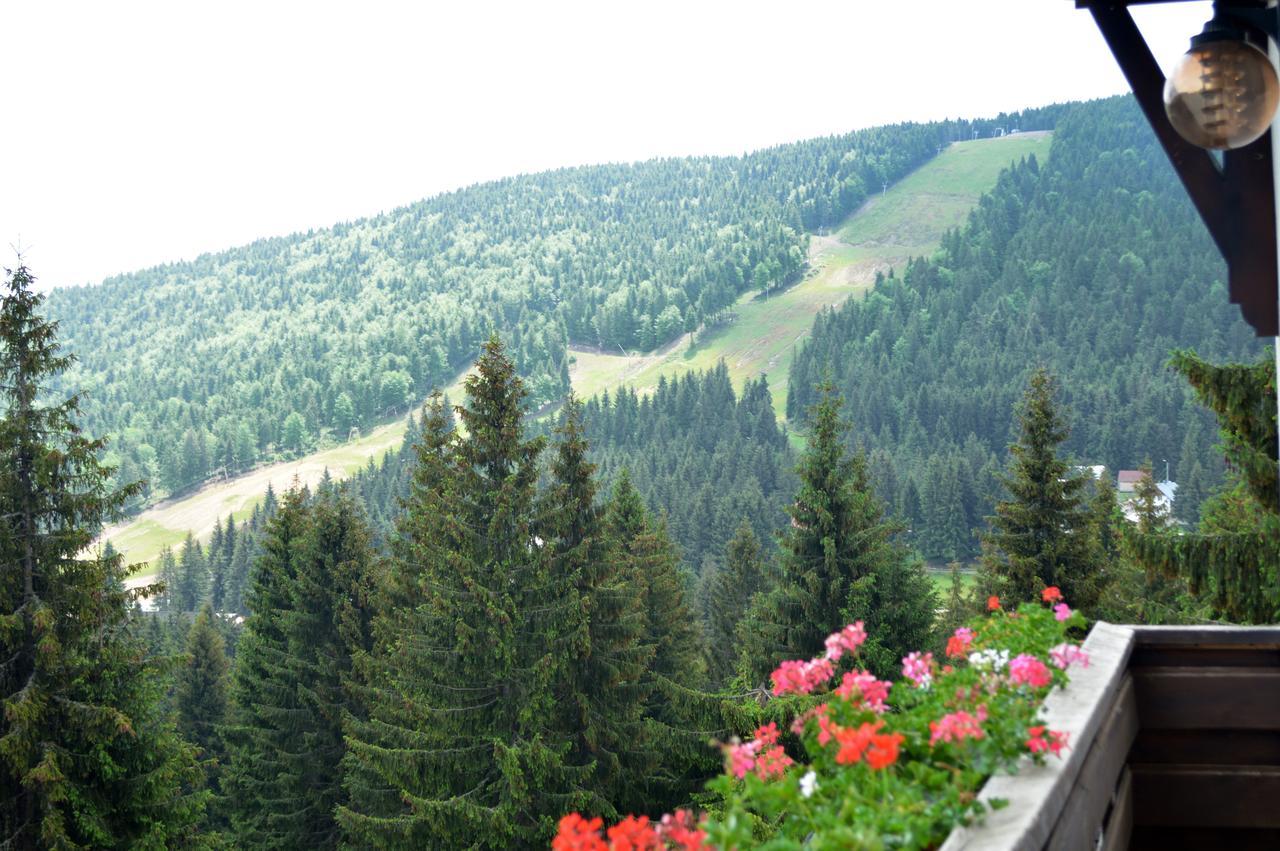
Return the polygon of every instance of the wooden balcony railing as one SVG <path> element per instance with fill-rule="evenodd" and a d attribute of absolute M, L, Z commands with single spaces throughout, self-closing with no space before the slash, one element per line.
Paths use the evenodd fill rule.
<path fill-rule="evenodd" d="M 1016 775 L 992 777 L 981 792 L 983 799 L 1004 798 L 1009 805 L 988 815 L 983 824 L 954 831 L 943 849 L 1182 849 L 1280 849 L 1280 627 L 1132 627 L 1098 623 L 1084 642 L 1092 660 L 1089 668 L 1073 672 L 1072 684 L 1046 699 L 1048 726 L 1069 732 L 1072 747 L 1067 756 L 1038 767 L 1027 760 Z"/>

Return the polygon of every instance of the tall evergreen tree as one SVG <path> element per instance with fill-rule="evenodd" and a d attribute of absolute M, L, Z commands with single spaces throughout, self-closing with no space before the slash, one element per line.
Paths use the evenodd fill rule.
<path fill-rule="evenodd" d="M 193 792 L 201 779 L 193 748 L 182 743 L 162 709 L 160 675 L 128 617 L 132 594 L 124 589 L 125 569 L 120 556 L 88 548 L 103 523 L 116 519 L 138 485 L 110 489 L 112 470 L 98 461 L 105 441 L 87 438 L 77 425 L 78 397 L 47 405 L 41 398 L 51 380 L 71 364 L 56 340 L 56 327 L 38 313 L 43 297 L 34 292 L 28 269 L 9 270 L 0 302 L 0 560 L 7 577 L 0 585 L 0 802 L 0 846 L 17 849 L 54 848 L 159 848 L 196 844 L 195 832 L 207 795 Z"/>
<path fill-rule="evenodd" d="M 718 704 L 702 691 L 705 679 L 704 654 L 693 613 L 686 601 L 685 582 L 679 570 L 680 558 L 663 522 L 650 516 L 625 470 L 617 479 L 606 514 L 606 526 L 610 544 L 609 557 L 619 564 L 641 609 L 644 621 L 640 640 L 648 659 L 637 694 L 647 728 L 644 747 L 631 754 L 628 769 L 632 785 L 628 809 L 669 809 L 683 802 L 710 774 L 717 757 L 706 745 L 708 724 L 719 726 Z"/>
<path fill-rule="evenodd" d="M 160 589 L 155 596 L 157 611 L 165 614 L 179 610 L 174 602 L 178 593 L 179 581 L 179 575 L 177 559 L 170 546 L 166 545 L 161 548 L 158 557 L 158 576 Z"/>
<path fill-rule="evenodd" d="M 700 586 L 703 598 L 708 666 L 711 683 L 722 686 L 733 676 L 737 659 L 736 632 L 747 612 L 753 597 L 764 589 L 767 576 L 767 565 L 762 555 L 760 543 L 748 522 L 744 519 L 727 546 L 723 559 L 707 567 Z"/>
<path fill-rule="evenodd" d="M 1233 364 L 1214 366 L 1190 352 L 1174 352 L 1173 366 L 1185 376 L 1203 403 L 1218 416 L 1225 457 L 1232 472 L 1228 486 L 1205 503 L 1197 532 L 1181 536 L 1132 534 L 1125 540 L 1136 558 L 1149 572 L 1184 576 L 1192 593 L 1201 596 L 1219 616 L 1246 623 L 1272 623 L 1280 618 L 1280 487 L 1277 475 L 1276 366 L 1271 356 L 1251 365 Z"/>
<path fill-rule="evenodd" d="M 555 453 L 550 466 L 550 486 L 543 498 L 545 536 L 552 553 L 555 581 L 566 585 L 560 593 L 577 604 L 569 609 L 565 643 L 559 651 L 567 656 L 564 672 L 559 684 L 557 702 L 565 714 L 565 731 L 575 738 L 569 761 L 574 765 L 594 765 L 590 788 L 598 794 L 589 811 L 608 815 L 636 809 L 638 755 L 648 754 L 643 724 L 642 681 L 653 650 L 643 643 L 645 618 L 634 572 L 621 559 L 613 559 L 596 496 L 595 465 L 587 461 L 587 443 L 583 430 L 581 405 L 572 394 L 567 398 L 556 432 Z"/>
<path fill-rule="evenodd" d="M 289 769 L 288 756 L 302 749 L 302 733 L 293 725 L 299 714 L 299 696 L 288 666 L 288 639 L 283 616 L 293 608 L 292 594 L 297 572 L 297 544 L 307 527 L 307 512 L 302 491 L 289 490 L 262 532 L 262 550 L 246 600 L 249 612 L 238 647 L 232 683 L 232 707 L 230 720 L 224 734 L 229 758 L 224 789 L 229 798 L 231 836 L 237 848 L 304 848 L 306 843 L 292 839 L 280 824 L 281 804 L 291 797 L 281 778 Z"/>
<path fill-rule="evenodd" d="M 178 564 L 176 584 L 170 599 L 175 612 L 196 612 L 208 597 L 209 589 L 209 571 L 202 547 L 195 539 L 192 533 L 188 532 L 183 544 Z"/>
<path fill-rule="evenodd" d="M 894 539 L 898 527 L 885 519 L 882 505 L 871 491 L 862 454 L 847 452 L 844 441 L 850 425 L 840 417 L 841 400 L 829 383 L 823 385 L 820 400 L 810 413 L 810 429 L 807 446 L 799 464 L 800 489 L 790 510 L 792 525 L 784 537 L 778 583 L 756 599 L 739 633 L 742 650 L 739 667 L 753 685 L 761 685 L 780 660 L 809 657 L 830 632 L 850 621 L 856 603 L 860 612 L 867 603 L 867 583 L 858 591 L 858 583 L 889 572 L 907 560 L 907 553 Z M 883 591 L 912 589 L 916 583 L 899 583 L 896 577 L 883 583 Z M 893 641 L 883 647 L 886 654 L 909 650 Z M 930 595 L 922 603 L 932 611 Z"/>
<path fill-rule="evenodd" d="M 994 516 L 988 518 L 991 529 L 983 536 L 984 551 L 982 561 L 986 585 L 1011 605 L 1037 599 L 1044 586 L 1058 586 L 1072 606 L 1089 611 L 1098 600 L 1104 577 L 1091 533 L 1085 494 L 1086 479 L 1073 471 L 1057 451 L 1068 435 L 1068 428 L 1058 406 L 1056 381 L 1042 368 L 1033 374 L 1017 415 L 1020 431 L 1018 440 L 1010 446 L 1010 462 L 1002 482 L 1010 498 L 997 503 Z"/>
<path fill-rule="evenodd" d="M 228 705 L 228 675 L 229 669 L 224 640 L 214 623 L 214 616 L 210 606 L 206 604 L 195 618 L 187 635 L 185 664 L 178 672 L 174 701 L 178 722 L 178 729 L 187 740 L 198 746 L 206 759 L 221 759 L 223 751 L 220 729 L 225 722 Z"/>
<path fill-rule="evenodd" d="M 376 627 L 369 723 L 353 726 L 351 802 L 338 813 L 350 842 L 367 847 L 523 847 L 547 842 L 561 813 L 589 805 L 595 796 L 584 788 L 590 772 L 565 762 L 573 741 L 561 729 L 555 689 L 564 661 L 558 652 L 568 639 L 556 630 L 576 601 L 555 598 L 545 543 L 535 533 L 535 490 L 543 438 L 525 439 L 522 424 L 525 389 L 496 335 L 487 342 L 474 374 L 466 380 L 468 404 L 457 409 L 466 435 L 451 447 L 452 468 L 434 484 L 424 504 L 409 500 L 402 544 L 394 551 L 388 572 L 414 574 L 421 598 L 407 631 L 389 635 Z"/>
<path fill-rule="evenodd" d="M 288 608 L 277 619 L 284 639 L 283 677 L 292 692 L 279 719 L 287 729 L 279 731 L 278 741 L 285 741 L 275 782 L 275 812 L 270 820 L 271 831 L 295 848 L 336 849 L 341 837 L 333 812 L 345 798 L 342 788 L 343 727 L 346 716 L 364 717 L 349 691 L 353 654 L 367 651 L 370 612 L 365 592 L 371 577 L 372 552 L 362 511 L 349 497 L 330 486 L 320 488 L 308 506 L 303 533 L 291 542 L 290 557 L 294 571 Z"/>

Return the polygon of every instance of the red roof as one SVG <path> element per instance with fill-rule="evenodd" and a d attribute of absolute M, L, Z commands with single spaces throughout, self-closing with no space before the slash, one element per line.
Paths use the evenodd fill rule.
<path fill-rule="evenodd" d="M 1118 483 L 1137 483 L 1142 479 L 1143 475 L 1142 471 L 1138 470 L 1121 470 L 1118 474 Z"/>

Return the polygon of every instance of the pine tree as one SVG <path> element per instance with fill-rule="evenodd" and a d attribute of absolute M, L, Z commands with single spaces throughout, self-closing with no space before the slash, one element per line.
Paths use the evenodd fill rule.
<path fill-rule="evenodd" d="M 1147 535 L 1162 532 L 1169 528 L 1170 520 L 1169 506 L 1164 502 L 1164 496 L 1154 480 L 1151 461 L 1146 459 L 1139 468 L 1141 475 L 1135 488 L 1133 506 L 1137 519 L 1137 529 L 1140 534 Z"/>
<path fill-rule="evenodd" d="M 186 663 L 178 672 L 174 699 L 179 731 L 188 741 L 198 746 L 204 758 L 218 760 L 222 758 L 223 750 L 220 728 L 225 723 L 228 704 L 228 662 L 223 638 L 214 623 L 214 614 L 207 603 L 194 620 L 188 633 L 186 645 Z"/>
<path fill-rule="evenodd" d="M 349 804 L 338 811 L 350 843 L 367 847 L 519 847 L 546 843 L 560 814 L 589 805 L 594 796 L 583 787 L 590 773 L 565 763 L 573 740 L 562 732 L 554 689 L 565 663 L 558 650 L 572 638 L 556 631 L 575 602 L 555 598 L 547 549 L 535 533 L 535 490 L 543 438 L 524 439 L 522 424 L 525 388 L 495 335 L 486 344 L 475 373 L 466 380 L 468 404 L 457 409 L 466 435 L 451 446 L 452 465 L 427 493 L 411 494 L 403 527 L 387 571 L 413 575 L 422 601 L 413 612 L 408 631 L 389 631 L 386 624 L 375 625 L 369 722 L 352 726 Z"/>
<path fill-rule="evenodd" d="M 183 545 L 179 559 L 176 584 L 171 599 L 174 610 L 180 612 L 196 612 L 208 597 L 209 585 L 209 575 L 208 566 L 201 546 L 195 539 L 192 533 L 188 532 Z"/>
<path fill-rule="evenodd" d="M 368 624 L 370 613 L 365 594 L 371 576 L 369 534 L 361 509 L 331 485 L 319 488 L 316 497 L 308 504 L 305 529 L 290 545 L 290 557 L 294 569 L 289 608 L 277 616 L 285 644 L 284 679 L 293 692 L 280 719 L 288 728 L 278 732 L 289 748 L 279 753 L 280 769 L 275 779 L 275 812 L 270 820 L 271 831 L 295 848 L 328 849 L 337 847 L 341 836 L 333 812 L 346 799 L 342 789 L 343 727 L 346 716 L 364 717 L 348 690 L 352 672 L 352 656 L 368 650 Z"/>
<path fill-rule="evenodd" d="M 613 558 L 596 498 L 595 465 L 587 460 L 588 445 L 582 428 L 582 406 L 571 394 L 565 403 L 556 432 L 555 454 L 550 465 L 550 487 L 542 499 L 545 536 L 552 553 L 554 581 L 566 583 L 560 595 L 573 601 L 565 631 L 567 641 L 560 650 L 567 660 L 556 701 L 565 713 L 564 730 L 575 738 L 569 761 L 573 765 L 594 765 L 589 788 L 599 794 L 588 811 L 610 817 L 636 807 L 636 755 L 644 749 L 642 681 L 653 651 L 642 643 L 645 617 L 632 572 L 621 560 Z"/>
<path fill-rule="evenodd" d="M 1058 586 L 1071 606 L 1089 611 L 1098 600 L 1103 580 L 1097 550 L 1092 538 L 1084 491 L 1086 479 L 1072 472 L 1069 464 L 1056 453 L 1069 434 L 1056 400 L 1057 382 L 1042 368 L 1033 374 L 1017 415 L 1020 428 L 1019 440 L 1010 446 L 1011 459 L 1002 483 L 1011 498 L 997 503 L 994 516 L 987 519 L 991 528 L 983 537 L 984 584 L 1010 606 L 1037 599 L 1045 586 Z"/>
<path fill-rule="evenodd" d="M 158 576 L 160 589 L 156 594 L 156 608 L 159 613 L 165 614 L 179 610 L 175 603 L 179 582 L 178 562 L 171 548 L 166 545 L 161 548 L 158 558 Z"/>
<path fill-rule="evenodd" d="M 645 745 L 629 755 L 626 768 L 632 785 L 625 809 L 670 809 L 687 799 L 707 778 L 718 761 L 713 751 L 706 746 L 707 736 L 697 731 L 721 727 L 719 704 L 702 691 L 705 679 L 704 652 L 693 615 L 686 602 L 685 582 L 679 570 L 679 556 L 662 521 L 651 518 L 625 469 L 616 482 L 606 513 L 606 527 L 610 545 L 610 558 L 617 562 L 641 608 L 644 623 L 639 642 L 648 660 L 636 695 L 646 723 Z"/>
<path fill-rule="evenodd" d="M 199 844 L 195 832 L 206 801 L 193 748 L 181 742 L 161 706 L 162 680 L 128 616 L 133 595 L 124 589 L 125 569 L 120 556 L 88 549 L 100 526 L 117 518 L 138 486 L 108 487 L 113 471 L 98 461 L 105 442 L 84 436 L 77 424 L 78 397 L 47 405 L 41 399 L 51 380 L 71 364 L 55 339 L 56 327 L 37 312 L 44 298 L 33 291 L 31 274 L 22 266 L 8 273 L 0 309 L 0 559 L 9 577 L 0 585 L 0 685 L 4 721 L 0 728 L 0 845 L 9 848 L 157 848 Z"/>
<path fill-rule="evenodd" d="M 206 561 L 209 579 L 209 600 L 215 612 L 222 612 L 226 594 L 227 570 L 229 559 L 223 555 L 227 549 L 227 536 L 234 528 L 234 521 L 229 515 L 227 530 L 225 534 L 219 517 L 215 517 L 215 525 L 206 554 Z"/>
<path fill-rule="evenodd" d="M 762 555 L 760 543 L 748 522 L 744 518 L 727 547 L 722 561 L 710 566 L 704 586 L 707 658 L 711 683 L 722 686 L 733 676 L 737 660 L 736 631 L 747 612 L 753 597 L 764 589 L 768 567 Z"/>
<path fill-rule="evenodd" d="M 262 531 L 261 548 L 246 601 L 250 611 L 239 643 L 232 681 L 232 708 L 224 736 L 229 757 L 224 788 L 230 803 L 231 836 L 237 848 L 304 848 L 306 843 L 295 842 L 278 827 L 279 804 L 289 796 L 280 779 L 287 769 L 287 756 L 301 750 L 301 734 L 292 726 L 299 710 L 299 697 L 288 667 L 288 640 L 282 616 L 293 607 L 292 593 L 297 571 L 295 560 L 298 542 L 307 528 L 307 510 L 300 490 L 289 490 Z"/>
<path fill-rule="evenodd" d="M 1136 560 L 1152 574 L 1184 577 L 1192 594 L 1200 596 L 1216 614 L 1242 623 L 1272 623 L 1280 618 L 1280 487 L 1277 475 L 1276 366 L 1270 356 L 1253 365 L 1231 364 L 1216 367 L 1190 352 L 1175 352 L 1171 365 L 1185 376 L 1203 403 L 1218 416 L 1225 456 L 1232 473 L 1227 487 L 1206 502 L 1195 535 L 1129 534 L 1125 542 Z"/>
<path fill-rule="evenodd" d="M 821 399 L 809 414 L 810 430 L 807 446 L 799 464 L 800 489 L 790 510 L 792 525 L 783 539 L 780 571 L 777 584 L 755 601 L 739 632 L 742 649 L 739 666 L 753 686 L 765 684 L 769 673 L 784 659 L 809 658 L 829 633 L 848 623 L 856 603 L 860 612 L 876 594 L 915 590 L 916 584 L 906 576 L 887 577 L 880 590 L 873 593 L 872 585 L 858 583 L 897 568 L 907 560 L 906 552 L 894 537 L 899 527 L 885 519 L 882 505 L 871 491 L 862 454 L 846 452 L 844 440 L 850 425 L 840 418 L 841 400 L 828 382 L 821 389 Z M 886 654 L 918 648 L 897 646 L 897 642 L 883 645 Z M 931 600 L 921 601 L 932 612 Z"/>

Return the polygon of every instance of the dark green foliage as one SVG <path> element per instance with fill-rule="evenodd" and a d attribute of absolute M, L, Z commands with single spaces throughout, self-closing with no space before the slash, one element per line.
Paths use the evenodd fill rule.
<path fill-rule="evenodd" d="M 171 609 L 180 612 L 196 612 L 205 601 L 209 593 L 209 571 L 202 547 L 188 531 L 179 557 L 175 585 L 169 596 Z"/>
<path fill-rule="evenodd" d="M 303 847 L 284 833 L 274 818 L 297 805 L 283 779 L 289 769 L 288 756 L 302 750 L 302 735 L 293 723 L 299 713 L 300 698 L 289 671 L 289 640 L 284 621 L 292 606 L 292 594 L 297 575 L 296 550 L 307 524 L 301 491 L 289 491 L 271 521 L 264 528 L 261 543 L 262 551 L 246 601 L 250 610 L 238 648 L 232 687 L 233 707 L 229 724 L 224 733 L 229 758 L 222 789 L 229 799 L 231 835 L 237 848 Z"/>
<path fill-rule="evenodd" d="M 780 287 L 798 278 L 806 259 L 807 231 L 834 225 L 887 181 L 896 181 L 935 155 L 939 145 L 1012 120 L 1028 130 L 1051 127 L 1062 106 L 989 121 L 904 124 L 784 145 L 738 157 L 700 157 L 564 169 L 469 187 L 374 217 L 116 277 L 92 287 L 60 287 L 51 294 L 51 309 L 84 362 L 66 378 L 71 387 L 95 383 L 85 411 L 88 426 L 116 436 L 116 452 L 160 489 L 175 491 L 327 438 L 343 439 L 449 382 L 476 354 L 491 328 L 509 333 L 512 356 L 529 382 L 533 407 L 556 401 L 568 390 L 568 342 L 608 350 L 650 350 L 713 320 L 747 290 Z"/>
<path fill-rule="evenodd" d="M 1010 460 L 1002 482 L 1009 497 L 997 503 L 983 539 L 984 590 L 999 595 L 1008 606 L 1039 599 L 1045 586 L 1058 586 L 1071 606 L 1088 611 L 1098 601 L 1104 579 L 1102 562 L 1093 536 L 1086 498 L 1086 478 L 1057 455 L 1069 432 L 1058 401 L 1056 380 L 1043 369 L 1034 372 L 1016 414 L 1020 432 L 1017 441 L 1009 446 Z"/>
<path fill-rule="evenodd" d="M 227 792 L 231 803 L 232 837 L 238 847 L 336 848 L 341 840 L 333 811 L 344 799 L 341 764 L 345 749 L 343 735 L 345 719 L 365 715 L 352 686 L 354 660 L 368 652 L 372 550 L 362 511 L 350 497 L 331 484 L 323 484 L 313 498 L 291 490 L 275 518 L 266 526 L 241 653 L 237 663 L 234 720 L 227 733 L 232 746 Z"/>
<path fill-rule="evenodd" d="M 78 424 L 79 404 L 76 396 L 54 404 L 43 401 L 52 377 L 66 369 L 71 359 L 61 353 L 55 326 L 40 315 L 42 297 L 34 292 L 31 274 L 22 266 L 8 273 L 0 303 L 0 560 L 6 575 L 0 586 L 0 696 L 4 720 L 0 728 L 0 845 L 9 848 L 157 849 L 201 844 L 195 834 L 206 800 L 193 748 L 180 740 L 162 707 L 162 677 L 128 615 L 133 596 L 124 590 L 125 568 L 119 555 L 88 548 L 100 526 L 117 518 L 137 486 L 109 487 L 112 470 L 99 461 L 105 442 L 85 437 Z"/>
<path fill-rule="evenodd" d="M 719 721 L 717 704 L 702 691 L 705 677 L 704 653 L 696 620 L 688 604 L 686 584 L 679 568 L 680 558 L 663 522 L 652 518 L 625 470 L 616 481 L 605 516 L 610 548 L 607 558 L 617 562 L 640 606 L 644 624 L 641 640 L 647 659 L 638 694 L 647 729 L 647 753 L 635 754 L 629 767 L 627 803 L 631 809 L 669 810 L 680 804 L 707 779 L 718 759 L 707 746 L 707 736 L 696 731 Z"/>
<path fill-rule="evenodd" d="M 1202 597 L 1218 615 L 1240 623 L 1271 623 L 1280 618 L 1280 492 L 1277 485 L 1276 371 L 1274 361 L 1268 357 L 1253 365 L 1231 364 L 1217 367 L 1190 352 L 1176 352 L 1172 363 L 1219 419 L 1225 456 L 1232 471 L 1228 487 L 1205 503 L 1197 533 L 1178 536 L 1155 534 L 1133 534 L 1126 539 L 1136 559 L 1151 572 L 1167 577 L 1184 576 L 1192 593 Z"/>
<path fill-rule="evenodd" d="M 790 511 L 793 521 L 783 540 L 780 572 L 776 586 L 757 598 L 739 632 L 742 649 L 740 667 L 752 685 L 761 685 L 780 660 L 809 657 L 828 635 L 857 617 L 878 619 L 875 610 L 884 606 L 907 618 L 902 633 L 885 634 L 875 657 L 881 667 L 905 652 L 922 646 L 917 628 L 920 618 L 930 624 L 934 607 L 932 591 L 918 564 L 910 565 L 907 550 L 894 539 L 899 527 L 884 518 L 883 503 L 871 492 L 863 454 L 847 452 L 845 441 L 850 425 L 840 417 L 841 400 L 829 383 L 824 386 L 817 406 L 810 412 L 808 442 L 799 466 L 800 487 Z M 915 644 L 903 645 L 898 641 L 909 636 Z"/>
<path fill-rule="evenodd" d="M 180 584 L 177 558 L 170 547 L 166 545 L 161 549 L 157 559 L 158 563 L 158 577 L 160 590 L 156 597 L 157 612 L 166 613 L 180 610 L 175 604 L 175 599 Z"/>
<path fill-rule="evenodd" d="M 562 651 L 581 635 L 571 628 L 581 603 L 568 584 L 553 574 L 549 550 L 535 533 L 535 489 L 543 438 L 524 439 L 521 422 L 526 391 L 496 337 L 487 343 L 476 374 L 467 379 L 468 405 L 457 409 L 467 436 L 456 441 L 444 432 L 443 416 L 429 409 L 412 491 L 387 571 L 399 606 L 381 609 L 374 626 L 375 643 L 363 679 L 368 689 L 369 721 L 352 724 L 348 765 L 350 801 L 338 814 L 350 842 L 361 847 L 519 847 L 547 842 L 561 813 L 590 805 L 596 795 L 587 788 L 591 767 L 570 762 L 574 739 L 563 730 L 563 710 L 555 702 L 568 660 Z"/>
<path fill-rule="evenodd" d="M 1065 405 L 1075 412 L 1072 434 L 1062 448 L 1085 464 L 1104 464 L 1111 470 L 1134 467 L 1143 457 L 1172 460 L 1172 477 L 1181 483 L 1193 476 L 1194 461 L 1201 462 L 1201 481 L 1189 493 L 1191 500 L 1218 484 L 1221 466 L 1212 448 L 1212 422 L 1178 376 L 1164 366 L 1171 348 L 1193 346 L 1215 359 L 1251 360 L 1258 344 L 1227 298 L 1225 267 L 1145 121 L 1129 97 L 1066 106 L 1055 127 L 1048 159 L 1027 161 L 1007 171 L 973 212 L 967 226 L 945 237 L 941 251 L 877 282 L 873 293 L 820 316 L 794 358 L 788 386 L 787 419 L 798 424 L 817 396 L 812 388 L 827 369 L 858 415 L 849 441 L 890 455 L 897 483 L 915 482 L 923 513 L 905 516 L 917 545 L 929 559 L 973 558 L 978 552 L 976 533 L 1001 494 L 991 478 L 1015 433 L 1000 412 L 1011 410 L 1035 365 L 1050 364 L 1062 381 Z"/>
<path fill-rule="evenodd" d="M 796 484 L 791 469 L 793 461 L 785 432 L 778 426 L 768 385 L 764 377 L 747 381 L 740 395 L 735 393 L 725 365 L 672 380 L 660 379 L 653 394 L 641 396 L 628 389 L 588 401 L 585 406 L 586 432 L 605 481 L 611 482 L 625 468 L 651 511 L 666 515 L 671 538 L 679 545 L 685 568 L 697 571 L 708 557 L 720 556 L 744 517 L 770 553 L 774 536 L 784 527 L 786 503 Z"/>
<path fill-rule="evenodd" d="M 220 728 L 225 723 L 228 705 L 228 664 L 224 639 L 214 623 L 214 614 L 207 604 L 195 618 L 187 635 L 185 665 L 178 671 L 174 702 L 179 731 L 186 740 L 198 746 L 204 759 L 222 759 L 223 749 Z"/>
<path fill-rule="evenodd" d="M 738 654 L 736 631 L 747 612 L 753 596 L 764 589 L 770 568 L 763 557 L 759 541 L 748 522 L 744 520 L 727 546 L 722 559 L 704 568 L 699 584 L 699 602 L 704 623 L 709 675 L 712 683 L 718 686 L 725 684 L 734 675 Z"/>
<path fill-rule="evenodd" d="M 554 577 L 572 584 L 565 598 L 576 599 L 578 605 L 569 610 L 562 652 L 568 657 L 556 700 L 564 714 L 563 729 L 575 738 L 569 761 L 576 765 L 595 764 L 589 787 L 597 793 L 589 812 L 611 815 L 646 805 L 634 781 L 638 762 L 649 768 L 661 761 L 643 723 L 646 669 L 653 658 L 653 649 L 644 641 L 646 620 L 639 578 L 628 562 L 614 556 L 596 497 L 595 465 L 587 460 L 588 447 L 583 431 L 581 406 L 572 395 L 567 400 L 556 431 L 555 454 L 550 466 L 550 486 L 542 497 L 544 538 L 552 551 Z"/>

